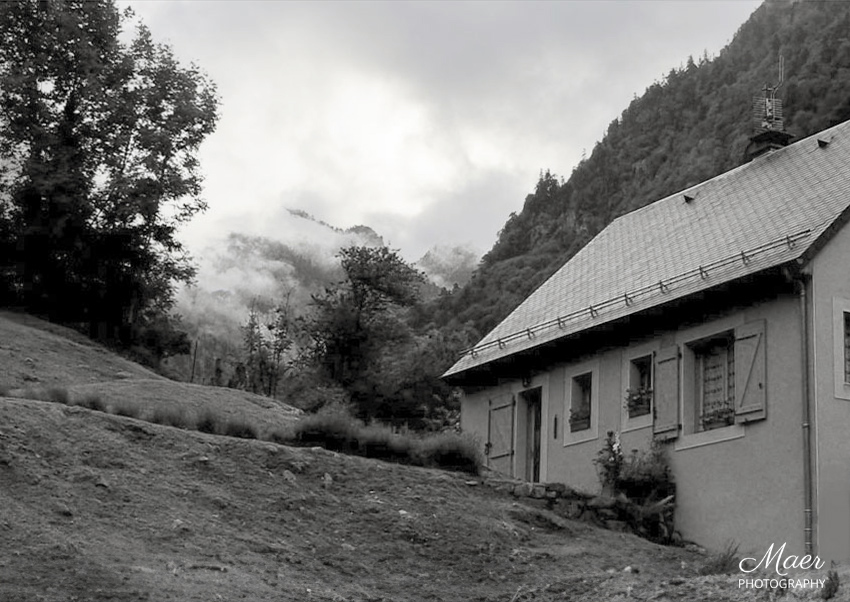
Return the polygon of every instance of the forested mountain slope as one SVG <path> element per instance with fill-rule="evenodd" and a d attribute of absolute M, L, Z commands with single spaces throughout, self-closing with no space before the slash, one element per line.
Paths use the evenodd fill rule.
<path fill-rule="evenodd" d="M 785 57 L 785 80 L 777 94 L 784 104 L 786 129 L 798 139 L 850 118 L 850 2 L 769 0 L 757 9 L 717 57 L 690 58 L 651 86 L 611 122 L 604 137 L 565 181 L 546 169 L 519 214 L 511 214 L 492 249 L 484 257 L 471 282 L 452 295 L 445 295 L 433 303 L 422 319 L 443 326 L 471 325 L 483 336 L 549 276 L 616 217 L 740 165 L 749 136 L 753 133 L 752 101 L 766 84 L 777 84 L 779 57 Z"/>

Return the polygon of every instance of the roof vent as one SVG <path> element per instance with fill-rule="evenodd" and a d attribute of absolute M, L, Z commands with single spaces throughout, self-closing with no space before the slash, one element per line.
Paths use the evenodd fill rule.
<path fill-rule="evenodd" d="M 779 65 L 779 81 L 775 86 L 764 85 L 762 96 L 754 98 L 753 105 L 753 116 L 756 126 L 756 133 L 752 136 L 744 154 L 744 161 L 747 162 L 770 151 L 785 147 L 793 137 L 785 131 L 783 117 L 782 101 L 776 98 L 776 92 L 782 84 L 784 79 L 784 57 L 780 56 Z"/>
<path fill-rule="evenodd" d="M 685 203 L 691 203 L 694 199 L 695 201 L 695 195 L 686 193 L 684 195 L 683 194 Z"/>
<path fill-rule="evenodd" d="M 817 142 L 820 149 L 821 148 L 826 148 L 832 140 L 821 139 L 823 138 L 818 138 Z"/>

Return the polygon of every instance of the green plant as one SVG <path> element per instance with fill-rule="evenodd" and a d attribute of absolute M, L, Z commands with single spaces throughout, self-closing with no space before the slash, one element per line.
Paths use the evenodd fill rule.
<path fill-rule="evenodd" d="M 400 463 L 448 469 L 478 474 L 483 462 L 478 444 L 467 435 L 453 432 L 445 432 L 423 437 L 411 433 L 395 434 L 390 427 L 379 424 L 366 425 L 352 416 L 346 407 L 336 405 L 323 408 L 315 414 L 305 416 L 293 426 L 291 434 L 274 431 L 266 438 L 276 442 L 304 445 L 317 445 L 331 450 Z"/>
<path fill-rule="evenodd" d="M 712 426 L 716 428 L 717 425 L 730 425 L 734 423 L 735 416 L 735 412 L 734 408 L 725 405 L 707 410 L 701 417 L 702 426 L 707 427 Z"/>
<path fill-rule="evenodd" d="M 242 419 L 230 418 L 224 424 L 222 430 L 222 434 L 233 437 L 249 439 L 258 439 L 257 428 L 252 424 Z"/>
<path fill-rule="evenodd" d="M 738 552 L 739 546 L 730 540 L 723 551 L 712 554 L 704 564 L 698 570 L 698 574 L 706 576 L 711 575 L 730 574 L 737 570 L 739 566 Z"/>
<path fill-rule="evenodd" d="M 141 408 L 135 403 L 123 400 L 121 401 L 112 403 L 109 408 L 110 413 L 121 416 L 135 418 L 139 418 L 141 414 Z"/>
<path fill-rule="evenodd" d="M 146 419 L 150 422 L 182 429 L 194 429 L 195 425 L 186 412 L 182 407 L 177 407 L 157 406 Z"/>
<path fill-rule="evenodd" d="M 603 489 L 611 493 L 617 492 L 617 487 L 624 461 L 624 457 L 622 451 L 619 439 L 619 433 L 612 431 L 608 431 L 605 442 L 594 460 Z"/>
<path fill-rule="evenodd" d="M 89 393 L 75 401 L 75 405 L 87 408 L 95 411 L 106 412 L 107 408 L 106 405 L 98 394 L 94 393 Z"/>
<path fill-rule="evenodd" d="M 436 467 L 475 474 L 479 474 L 484 463 L 478 443 L 468 434 L 447 431 L 415 441 L 413 447 L 414 463 L 418 465 Z"/>
<path fill-rule="evenodd" d="M 46 400 L 56 403 L 60 403 L 64 405 L 68 405 L 70 401 L 68 390 L 62 387 L 52 386 L 46 390 Z"/>
<path fill-rule="evenodd" d="M 211 410 L 207 408 L 197 417 L 196 424 L 196 429 L 200 432 L 211 434 L 220 434 L 221 430 L 219 417 Z"/>
<path fill-rule="evenodd" d="M 835 570 L 829 570 L 822 590 L 821 591 L 821 599 L 832 599 L 838 591 L 840 584 L 840 580 L 838 574 Z"/>
<path fill-rule="evenodd" d="M 635 389 L 627 389 L 625 399 L 625 407 L 630 418 L 633 418 L 649 414 L 651 405 L 653 390 L 650 388 L 639 388 Z"/>

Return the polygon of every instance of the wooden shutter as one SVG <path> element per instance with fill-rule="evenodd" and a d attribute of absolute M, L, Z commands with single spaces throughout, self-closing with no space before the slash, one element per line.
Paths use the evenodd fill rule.
<path fill-rule="evenodd" d="M 487 465 L 490 469 L 512 477 L 514 470 L 514 440 L 515 418 L 515 397 L 509 394 L 495 399 L 491 399 L 489 403 L 488 432 L 488 440 L 486 448 Z"/>
<path fill-rule="evenodd" d="M 675 345 L 660 350 L 656 355 L 655 366 L 654 399 L 654 417 L 653 432 L 656 439 L 664 441 L 678 438 L 680 424 L 679 413 L 679 348 Z"/>
<path fill-rule="evenodd" d="M 765 345 L 765 320 L 752 322 L 747 323 L 736 329 L 734 346 L 735 360 L 735 382 L 736 422 L 742 423 L 766 419 L 766 368 Z"/>

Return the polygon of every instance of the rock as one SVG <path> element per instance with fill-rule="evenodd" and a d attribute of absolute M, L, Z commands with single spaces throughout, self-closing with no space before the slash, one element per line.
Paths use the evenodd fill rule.
<path fill-rule="evenodd" d="M 546 488 L 542 485 L 533 485 L 531 488 L 530 496 L 536 499 L 540 499 L 544 498 L 546 494 Z"/>
<path fill-rule="evenodd" d="M 288 470 L 284 470 L 283 475 L 284 479 L 289 482 L 293 484 L 297 483 L 297 479 L 296 477 L 292 472 Z"/>
<path fill-rule="evenodd" d="M 355 549 L 356 548 L 352 545 L 348 543 L 342 543 L 341 546 L 344 550 L 350 551 L 354 551 Z"/>
<path fill-rule="evenodd" d="M 545 485 L 547 492 L 553 492 L 557 494 L 562 494 L 566 492 L 567 488 L 565 484 L 561 483 L 548 483 Z"/>
<path fill-rule="evenodd" d="M 333 481 L 333 479 L 330 474 L 326 472 L 324 474 L 322 479 L 324 488 L 328 488 L 332 485 Z"/>
<path fill-rule="evenodd" d="M 597 496 L 588 501 L 587 505 L 591 508 L 612 508 L 616 505 L 616 501 L 614 498 L 605 496 Z"/>
<path fill-rule="evenodd" d="M 472 480 L 468 480 L 464 483 L 468 486 L 475 486 L 479 485 L 479 482 L 477 481 Z"/>
<path fill-rule="evenodd" d="M 130 373 L 125 371 L 119 371 L 115 373 L 115 377 L 119 379 L 129 379 L 133 377 L 134 376 Z"/>
<path fill-rule="evenodd" d="M 56 505 L 55 509 L 57 513 L 63 516 L 69 517 L 73 517 L 73 512 L 65 503 L 60 503 Z"/>
<path fill-rule="evenodd" d="M 624 521 L 616 520 L 606 520 L 605 523 L 606 527 L 610 530 L 620 532 L 624 532 L 628 531 L 628 525 Z"/>

